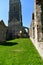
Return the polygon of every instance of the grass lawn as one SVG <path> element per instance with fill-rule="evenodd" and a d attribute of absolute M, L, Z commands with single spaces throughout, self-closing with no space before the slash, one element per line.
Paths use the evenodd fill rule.
<path fill-rule="evenodd" d="M 5 43 L 0 43 L 0 65 L 43 65 L 43 61 L 35 48 L 30 39 L 26 38 L 21 39 L 20 37 L 20 39 L 16 39 L 9 41 L 8 41 Z"/>

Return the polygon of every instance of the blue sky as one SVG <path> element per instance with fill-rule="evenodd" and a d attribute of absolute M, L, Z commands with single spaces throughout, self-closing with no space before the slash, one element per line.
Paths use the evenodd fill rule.
<path fill-rule="evenodd" d="M 32 19 L 32 13 L 34 10 L 34 0 L 21 0 L 22 8 L 22 21 L 24 26 L 29 27 Z M 0 0 L 0 20 L 2 20 L 2 18 L 7 26 L 8 24 L 8 18 L 9 6 L 9 0 Z"/>

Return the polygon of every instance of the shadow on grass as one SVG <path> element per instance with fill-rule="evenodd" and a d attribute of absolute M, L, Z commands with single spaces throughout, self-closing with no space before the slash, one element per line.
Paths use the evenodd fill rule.
<path fill-rule="evenodd" d="M 15 42 L 3 42 L 1 43 L 0 44 L 0 45 L 5 46 L 11 46 L 19 44 Z"/>

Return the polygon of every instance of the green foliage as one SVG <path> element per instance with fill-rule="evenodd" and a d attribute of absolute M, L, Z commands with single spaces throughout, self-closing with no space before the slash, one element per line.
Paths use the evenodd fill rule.
<path fill-rule="evenodd" d="M 35 48 L 30 39 L 26 38 L 22 38 L 24 39 L 21 38 L 20 39 L 16 39 L 8 41 L 4 43 L 0 43 L 0 65 L 43 65 L 43 61 Z"/>

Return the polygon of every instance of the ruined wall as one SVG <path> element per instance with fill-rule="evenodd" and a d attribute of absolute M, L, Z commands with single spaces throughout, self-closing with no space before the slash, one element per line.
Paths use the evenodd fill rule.
<path fill-rule="evenodd" d="M 0 20 L 0 42 L 6 41 L 6 36 L 7 28 L 2 20 L 1 22 Z"/>
<path fill-rule="evenodd" d="M 35 40 L 37 40 L 37 41 L 43 41 L 43 1 L 42 0 L 34 0 L 34 21 L 33 21 L 33 16 L 32 16 L 32 22 L 33 22 L 33 24 L 31 24 L 31 26 L 30 26 L 32 30 L 32 39 L 34 37 Z M 33 26 L 33 27 L 32 27 Z M 35 37 L 34 36 L 35 36 Z"/>

